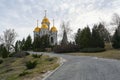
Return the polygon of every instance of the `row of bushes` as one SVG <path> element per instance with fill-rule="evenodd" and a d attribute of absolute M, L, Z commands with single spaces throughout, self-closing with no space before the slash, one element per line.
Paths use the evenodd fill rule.
<path fill-rule="evenodd" d="M 63 53 L 74 52 L 79 51 L 79 47 L 77 45 L 71 44 L 67 44 L 65 45 L 56 45 L 53 49 L 54 52 L 57 53 Z"/>
<path fill-rule="evenodd" d="M 33 51 L 38 52 L 45 52 L 47 50 L 43 49 L 37 48 L 35 49 L 33 49 Z"/>
<path fill-rule="evenodd" d="M 79 52 L 77 51 L 82 52 L 101 52 L 106 50 L 103 48 L 98 48 L 100 47 L 94 48 L 80 48 L 80 46 L 73 44 L 67 44 L 65 45 L 58 45 L 54 47 L 53 51 L 56 53 L 62 53 L 75 52 Z"/>
<path fill-rule="evenodd" d="M 16 57 L 20 58 L 30 55 L 30 53 L 22 51 L 18 52 L 14 52 L 9 54 L 9 57 Z"/>

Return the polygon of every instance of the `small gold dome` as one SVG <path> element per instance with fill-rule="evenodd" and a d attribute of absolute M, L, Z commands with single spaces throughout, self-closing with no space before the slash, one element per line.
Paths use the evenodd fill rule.
<path fill-rule="evenodd" d="M 50 23 L 49 19 L 47 17 L 44 17 L 43 21 L 42 19 L 42 23 Z"/>
<path fill-rule="evenodd" d="M 38 27 L 37 26 L 34 30 L 34 32 L 40 32 L 40 28 Z"/>
<path fill-rule="evenodd" d="M 50 31 L 55 32 L 57 32 L 57 30 L 55 26 L 53 26 Z"/>
<path fill-rule="evenodd" d="M 41 28 L 46 29 L 48 29 L 48 27 L 45 23 L 43 24 L 42 24 Z"/>

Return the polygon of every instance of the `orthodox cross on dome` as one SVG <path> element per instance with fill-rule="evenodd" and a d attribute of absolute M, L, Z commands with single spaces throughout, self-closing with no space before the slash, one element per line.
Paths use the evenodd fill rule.
<path fill-rule="evenodd" d="M 37 28 L 38 26 L 38 19 L 37 21 Z"/>
<path fill-rule="evenodd" d="M 45 10 L 45 16 L 46 18 L 46 14 L 47 10 Z"/>

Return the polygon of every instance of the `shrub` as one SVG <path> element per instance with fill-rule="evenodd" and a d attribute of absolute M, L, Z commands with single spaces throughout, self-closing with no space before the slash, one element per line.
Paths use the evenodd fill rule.
<path fill-rule="evenodd" d="M 77 45 L 73 44 L 68 44 L 64 45 L 58 45 L 53 48 L 53 51 L 56 53 L 65 53 L 72 52 L 76 52 L 80 49 L 79 48 Z"/>
<path fill-rule="evenodd" d="M 9 57 L 12 57 L 17 53 L 15 52 L 12 53 L 11 54 L 10 52 Z"/>
<path fill-rule="evenodd" d="M 26 62 L 26 65 L 27 69 L 32 69 L 36 67 L 37 63 L 37 61 L 30 61 Z"/>
<path fill-rule="evenodd" d="M 0 64 L 4 63 L 3 62 L 2 58 L 1 60 L 0 58 Z"/>
<path fill-rule="evenodd" d="M 81 51 L 79 52 L 102 52 L 106 50 L 103 48 L 84 48 L 79 50 Z"/>
<path fill-rule="evenodd" d="M 20 76 L 24 76 L 30 73 L 26 71 L 23 71 L 23 72 L 18 75 Z"/>
<path fill-rule="evenodd" d="M 41 58 L 43 54 L 37 55 L 39 54 L 32 54 L 32 57 L 37 58 Z"/>

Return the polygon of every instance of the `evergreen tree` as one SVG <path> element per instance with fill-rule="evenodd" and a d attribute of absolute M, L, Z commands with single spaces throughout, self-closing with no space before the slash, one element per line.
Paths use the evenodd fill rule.
<path fill-rule="evenodd" d="M 22 49 L 21 45 L 22 47 L 22 43 L 19 39 L 17 42 L 16 40 L 15 47 L 15 52 L 21 51 Z"/>
<path fill-rule="evenodd" d="M 90 31 L 90 28 L 88 27 L 84 28 L 81 32 L 79 28 L 78 31 L 75 37 L 75 41 L 78 46 L 79 44 L 79 47 L 84 48 L 94 48 L 99 47 L 100 48 L 104 48 L 104 40 L 100 35 L 98 30 L 98 26 L 96 25 L 95 24 L 92 30 L 92 34 Z"/>
<path fill-rule="evenodd" d="M 9 53 L 3 44 L 1 45 L 0 46 L 0 56 L 3 58 L 7 58 L 9 54 Z"/>
<path fill-rule="evenodd" d="M 18 52 L 18 41 L 16 41 L 15 46 L 15 52 Z"/>
<path fill-rule="evenodd" d="M 61 45 L 67 45 L 68 43 L 67 33 L 65 29 L 64 29 L 62 41 L 61 40 Z"/>
<path fill-rule="evenodd" d="M 81 32 L 80 28 L 79 28 L 75 36 L 75 43 L 80 46 L 80 38 Z"/>
<path fill-rule="evenodd" d="M 106 29 L 104 24 L 100 23 L 99 24 L 97 28 L 100 35 L 106 42 L 110 42 L 111 40 L 110 34 L 107 29 Z"/>
<path fill-rule="evenodd" d="M 34 39 L 33 46 L 34 48 L 32 49 L 37 50 L 46 50 L 44 49 L 50 47 L 49 36 L 47 35 L 45 35 L 41 37 L 39 36 L 35 37 Z"/>
<path fill-rule="evenodd" d="M 45 35 L 41 37 L 42 41 L 43 45 L 42 43 L 43 48 L 47 48 L 50 47 L 49 36 L 47 35 Z"/>
<path fill-rule="evenodd" d="M 24 50 L 31 50 L 32 48 L 32 39 L 30 35 L 29 35 L 26 40 L 24 46 Z"/>
<path fill-rule="evenodd" d="M 116 29 L 115 33 L 114 33 L 112 42 L 113 42 L 112 46 L 117 49 L 118 48 L 120 48 L 120 34 L 119 36 L 118 32 L 119 34 L 118 29 Z"/>
<path fill-rule="evenodd" d="M 91 33 L 89 27 L 85 27 L 87 28 L 84 28 L 81 32 L 79 45 L 83 48 L 87 48 L 91 47 Z"/>
<path fill-rule="evenodd" d="M 42 48 L 41 47 L 41 42 L 42 44 L 40 36 L 38 36 L 34 38 L 33 47 L 34 50 Z"/>
<path fill-rule="evenodd" d="M 21 42 L 21 47 L 20 45 L 21 49 L 21 50 L 25 50 L 25 39 L 23 37 L 23 40 Z"/>
<path fill-rule="evenodd" d="M 98 30 L 97 25 L 94 25 L 94 26 L 92 30 L 92 34 L 91 45 L 93 46 L 90 46 L 96 48 L 97 47 L 104 48 L 104 41 L 102 37 L 100 35 Z"/>

